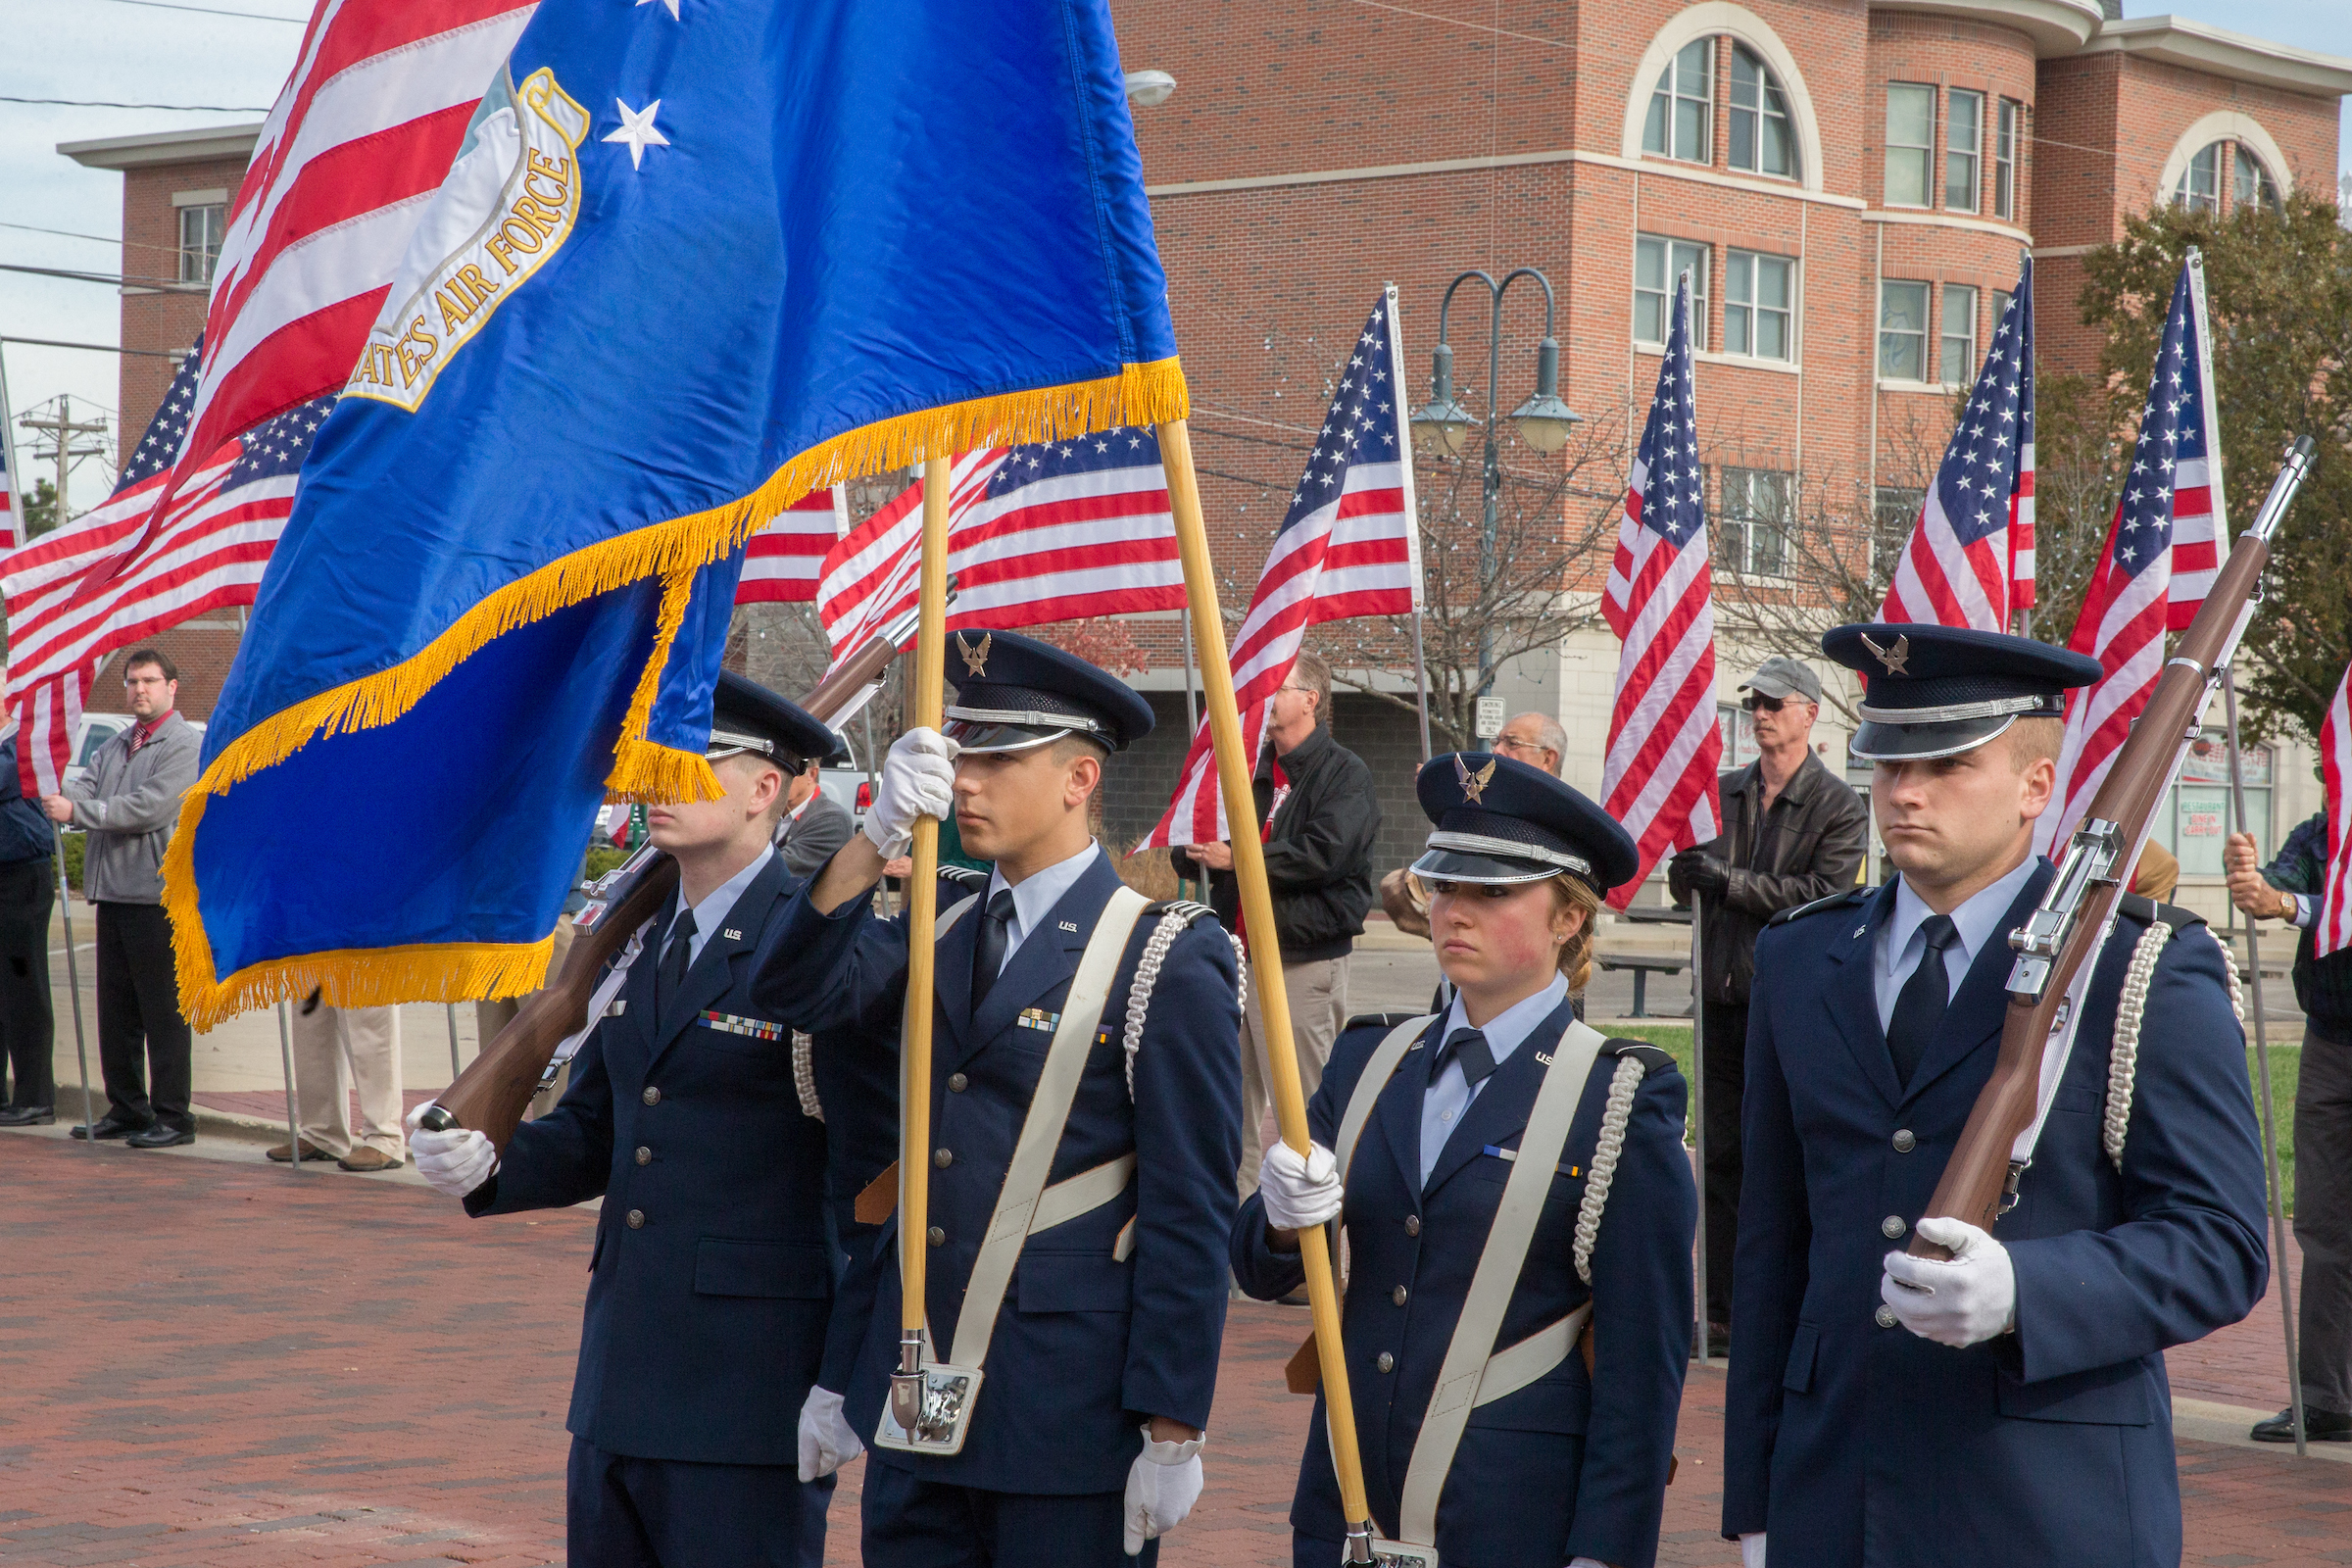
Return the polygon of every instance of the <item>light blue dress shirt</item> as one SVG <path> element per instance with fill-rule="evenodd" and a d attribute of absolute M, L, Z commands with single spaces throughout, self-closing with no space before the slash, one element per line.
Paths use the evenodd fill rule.
<path fill-rule="evenodd" d="M 1887 1027 L 1902 988 L 1924 957 L 1927 943 L 1919 928 L 1934 912 L 1905 881 L 1898 881 L 1893 915 L 1877 935 L 1874 961 L 1875 1000 L 1883 1032 Z M 2003 920 L 2008 909 L 2040 861 L 2030 854 L 2018 866 L 1950 911 L 1958 941 L 1944 953 L 1949 994 L 1957 992 L 1978 953 L 1991 940 L 2007 941 Z"/>
<path fill-rule="evenodd" d="M 1473 1086 L 1466 1081 L 1458 1058 L 1449 1059 L 1425 1090 L 1420 1136 L 1420 1176 L 1425 1187 L 1447 1139 L 1485 1084 Z M 1548 986 L 1498 1013 L 1480 1030 L 1498 1068 L 1534 1029 L 1559 1007 L 1567 996 L 1567 980 L 1556 972 Z M 1469 1026 L 1462 999 L 1456 995 L 1427 1049 L 1438 1049 L 1458 1030 Z"/>
<path fill-rule="evenodd" d="M 761 853 L 732 877 L 693 906 L 695 929 L 689 943 L 689 968 L 698 960 L 710 938 L 718 932 L 741 896 L 773 857 L 775 852 L 771 846 L 762 848 Z M 669 934 L 665 932 L 662 950 L 666 953 Z M 670 927 L 674 931 L 674 915 Z"/>
<path fill-rule="evenodd" d="M 1008 964 L 1013 955 L 1102 853 L 1099 845 L 1090 840 L 1085 849 L 1064 860 L 1031 875 L 1018 885 L 1008 884 L 1001 869 L 993 870 L 985 899 L 973 915 L 981 913 L 1000 889 L 1011 887 L 1015 913 L 1008 926 L 1004 962 Z"/>

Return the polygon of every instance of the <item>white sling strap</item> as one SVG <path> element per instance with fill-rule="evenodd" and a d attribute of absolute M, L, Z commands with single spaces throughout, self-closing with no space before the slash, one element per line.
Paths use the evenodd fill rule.
<path fill-rule="evenodd" d="M 1500 1203 L 1477 1267 L 1408 1465 L 1399 1507 L 1399 1532 L 1417 1559 L 1434 1560 L 1435 1517 L 1443 1487 L 1472 1409 L 1535 1381 L 1566 1357 L 1591 1304 L 1497 1355 L 1494 1347 L 1545 1201 L 1591 1071 L 1605 1038 L 1580 1021 L 1569 1022 L 1533 1105 Z"/>
<path fill-rule="evenodd" d="M 1345 1109 L 1333 1150 L 1340 1179 L 1344 1182 L 1350 1165 L 1354 1148 L 1382 1091 L 1408 1051 L 1437 1016 L 1432 1014 L 1411 1019 L 1390 1031 L 1367 1060 Z"/>
<path fill-rule="evenodd" d="M 1112 893 L 1082 955 L 981 1248 L 968 1280 L 949 1360 L 957 1367 L 980 1369 L 1017 1259 L 1030 1233 L 1077 1216 L 1117 1196 L 1135 1167 L 1130 1154 L 1047 1189 L 1046 1181 L 1131 933 L 1149 900 L 1123 886 Z"/>

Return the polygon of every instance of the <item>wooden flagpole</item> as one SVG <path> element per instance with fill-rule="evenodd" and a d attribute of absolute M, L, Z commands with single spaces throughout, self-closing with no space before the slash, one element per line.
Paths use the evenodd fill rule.
<path fill-rule="evenodd" d="M 902 1078 L 900 1188 L 900 1258 L 903 1295 L 901 1365 L 892 1387 L 893 1410 L 905 1432 L 914 1433 L 919 1418 L 926 1293 L 928 1173 L 931 1167 L 931 1054 L 936 1006 L 935 978 L 939 819 L 918 815 L 912 829 L 912 867 L 906 891 L 909 916 L 906 1033 Z M 945 615 L 949 518 L 950 462 L 934 457 L 925 463 L 913 706 L 913 724 L 937 730 L 943 721 Z"/>
<path fill-rule="evenodd" d="M 1157 425 L 1221 789 L 1232 833 L 1233 862 L 1267 1054 L 1272 1095 L 1284 1143 L 1302 1154 L 1310 1148 L 1304 1098 L 1288 1010 L 1270 893 L 1255 822 L 1251 778 L 1253 760 L 1243 755 L 1240 719 L 1186 421 L 1179 419 Z M 1311 1307 L 1331 1447 L 1348 1532 L 1347 1563 L 1371 1564 L 1369 1513 L 1341 1337 L 1339 1298 L 1326 1230 L 1317 1227 L 1298 1233 Z"/>

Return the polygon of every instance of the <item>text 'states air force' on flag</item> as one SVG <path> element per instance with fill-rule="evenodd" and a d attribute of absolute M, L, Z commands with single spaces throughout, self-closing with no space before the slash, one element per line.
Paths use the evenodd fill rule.
<path fill-rule="evenodd" d="M 321 985 L 336 1005 L 517 992 L 538 984 L 581 846 L 605 794 L 672 799 L 717 793 L 703 756 L 724 634 L 748 537 L 811 489 L 932 455 L 1182 416 L 1186 400 L 1107 10 L 1099 0 L 919 0 L 794 5 L 704 0 L 681 7 L 547 0 L 521 35 L 408 250 L 335 412 L 321 430 L 209 737 L 166 870 L 185 1007 L 200 1024 Z"/>

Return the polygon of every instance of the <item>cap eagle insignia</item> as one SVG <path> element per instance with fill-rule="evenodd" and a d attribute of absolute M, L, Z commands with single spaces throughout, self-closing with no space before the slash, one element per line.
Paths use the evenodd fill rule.
<path fill-rule="evenodd" d="M 985 676 L 985 665 L 991 652 L 993 633 L 985 633 L 976 650 L 960 631 L 956 634 L 958 651 L 966 665 L 968 674 L 976 678 Z"/>
<path fill-rule="evenodd" d="M 1458 779 L 1466 801 L 1472 805 L 1483 805 L 1483 790 L 1492 780 L 1498 762 L 1491 759 L 1484 768 L 1474 774 L 1468 769 L 1460 755 L 1456 754 L 1454 759 Z"/>
<path fill-rule="evenodd" d="M 1860 638 L 1866 650 L 1884 664 L 1888 675 L 1899 676 L 1907 674 L 1908 643 L 1907 634 L 1898 635 L 1891 649 L 1883 648 L 1871 640 L 1866 632 Z"/>

